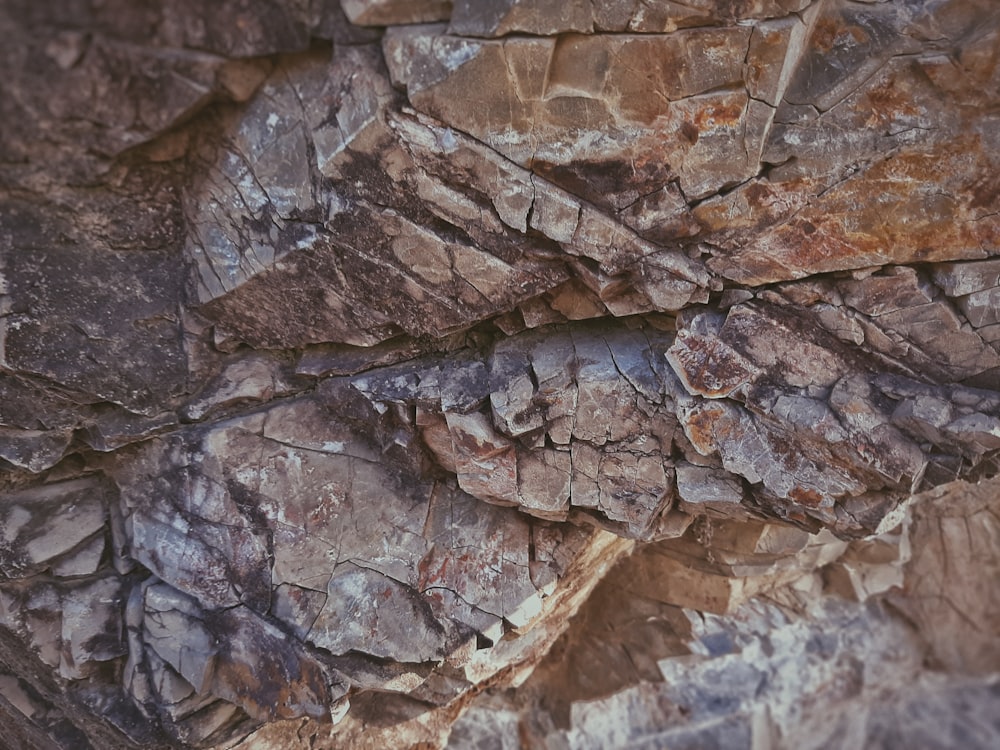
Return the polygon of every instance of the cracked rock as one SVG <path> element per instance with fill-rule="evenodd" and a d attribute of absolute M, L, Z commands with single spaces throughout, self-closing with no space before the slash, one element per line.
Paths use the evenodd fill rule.
<path fill-rule="evenodd" d="M 680 0 L 347 0 L 7 1 L 0 10 L 0 748 L 143 748 L 590 747 L 997 747 L 996 477 L 1000 472 L 1000 17 L 992 0 Z"/>

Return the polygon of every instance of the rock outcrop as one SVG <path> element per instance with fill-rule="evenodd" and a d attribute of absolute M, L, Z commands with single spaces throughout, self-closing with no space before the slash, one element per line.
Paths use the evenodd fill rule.
<path fill-rule="evenodd" d="M 998 487 L 1000 430 L 1000 10 L 992 0 L 786 0 L 550 2 L 546 0 L 225 0 L 218 2 L 12 0 L 0 7 L 0 579 L 0 745 L 19 748 L 656 747 L 994 747 L 1000 740 Z"/>

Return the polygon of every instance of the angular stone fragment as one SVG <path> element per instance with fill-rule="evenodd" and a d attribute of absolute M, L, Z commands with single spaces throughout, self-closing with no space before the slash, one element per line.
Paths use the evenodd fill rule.
<path fill-rule="evenodd" d="M 821 454 L 813 458 L 808 455 L 782 455 L 780 436 L 755 423 L 748 413 L 739 408 L 720 403 L 700 406 L 684 413 L 681 421 L 692 444 L 704 455 L 717 451 L 725 467 L 753 484 L 762 483 L 766 489 L 781 498 L 786 498 L 807 507 L 819 508 L 832 506 L 837 496 L 861 494 L 866 487 L 857 477 L 839 468 L 831 453 L 818 446 Z"/>
<path fill-rule="evenodd" d="M 782 459 L 786 468 L 809 465 L 838 473 L 817 481 L 839 487 L 834 493 L 851 506 L 848 523 L 860 522 L 860 506 L 872 502 L 864 489 L 876 486 L 912 491 L 925 482 L 925 473 L 936 450 L 971 456 L 975 464 L 992 443 L 991 427 L 995 406 L 986 397 L 921 386 L 912 380 L 884 381 L 864 374 L 869 367 L 856 352 L 821 334 L 805 317 L 793 318 L 788 308 L 773 308 L 757 303 L 732 306 L 725 318 L 711 311 L 681 316 L 675 340 L 666 356 L 695 400 L 680 408 L 681 422 L 694 449 L 704 456 L 714 455 L 717 439 L 726 445 L 720 454 L 724 466 L 755 484 L 763 478 L 753 458 L 771 451 L 789 453 L 780 446 L 790 439 L 796 440 L 795 454 Z M 915 274 L 902 272 L 886 278 L 869 278 L 890 292 L 877 319 L 898 315 L 902 326 L 909 292 L 916 292 Z M 778 497 L 791 498 L 777 472 L 763 485 Z M 724 401 L 717 409 L 698 399 L 726 396 L 746 404 L 746 412 Z M 826 503 L 816 506 L 809 514 L 821 517 Z M 780 515 L 791 518 L 798 511 L 776 510 Z M 801 499 L 812 495 L 809 489 L 800 488 Z M 945 427 L 962 415 L 951 433 Z M 936 449 L 915 442 L 930 439 Z M 720 373 L 732 378 L 723 388 Z M 705 351 L 699 355 L 693 350 L 692 342 Z M 970 407 L 958 406 L 968 398 Z"/>
<path fill-rule="evenodd" d="M 0 509 L 0 526 L 3 530 L 0 545 L 0 569 L 4 576 L 19 578 L 58 566 L 81 548 L 92 543 L 99 544 L 98 556 L 103 549 L 103 533 L 108 520 L 107 489 L 102 482 L 84 479 L 69 481 L 7 494 Z"/>
<path fill-rule="evenodd" d="M 510 440 L 496 432 L 488 418 L 482 414 L 458 415 L 447 413 L 445 417 L 453 452 L 451 456 L 460 486 L 477 497 L 502 504 L 514 504 L 519 496 L 516 451 Z"/>
<path fill-rule="evenodd" d="M 493 202 L 476 175 L 472 180 L 481 193 L 470 200 L 421 168 L 460 147 L 450 130 L 428 141 L 428 128 L 394 119 L 389 113 L 394 98 L 380 64 L 369 48 L 346 48 L 336 56 L 328 75 L 294 67 L 277 71 L 263 87 L 266 95 L 247 111 L 234 142 L 218 155 L 217 165 L 196 196 L 191 196 L 194 231 L 189 250 L 199 269 L 199 297 L 205 313 L 241 339 L 257 345 L 279 346 L 330 341 L 368 346 L 402 332 L 442 335 L 546 290 L 567 278 L 564 272 L 549 261 L 532 258 L 535 243 L 510 229 L 498 217 L 480 229 L 467 230 L 467 221 L 494 216 Z M 405 305 L 381 302 L 377 291 L 388 273 L 395 274 L 410 301 Z M 308 314 L 292 291 L 319 277 L 331 281 L 326 290 L 318 293 Z M 217 216 L 235 211 L 234 220 L 220 227 Z M 267 102 L 285 102 L 279 117 Z M 306 158 L 309 150 L 316 156 L 314 165 Z"/>
<path fill-rule="evenodd" d="M 309 19 L 304 7 L 295 4 L 287 5 L 271 2 L 250 6 L 229 0 L 205 6 L 185 0 L 166 4 L 159 9 L 162 16 L 158 30 L 160 36 L 174 46 L 209 50 L 227 57 L 249 57 L 304 50 L 308 45 Z"/>
<path fill-rule="evenodd" d="M 990 451 L 1000 447 L 1000 417 L 983 414 L 970 414 L 958 418 L 944 426 L 944 431 L 961 443 L 970 444 L 978 452 Z"/>
<path fill-rule="evenodd" d="M 581 204 L 569 195 L 557 189 L 546 189 L 546 183 L 531 181 L 535 188 L 534 201 L 531 207 L 530 225 L 555 241 L 563 243 L 571 243 L 580 227 L 581 222 L 586 220 L 581 215 Z"/>
<path fill-rule="evenodd" d="M 53 565 L 52 572 L 56 577 L 69 577 L 90 575 L 98 571 L 105 556 L 106 542 L 103 532 L 95 535 Z"/>
<path fill-rule="evenodd" d="M 524 334 L 497 345 L 489 361 L 488 378 L 465 381 L 465 368 L 450 363 L 436 370 L 390 369 L 384 377 L 362 376 L 352 382 L 375 403 L 387 400 L 421 405 L 416 424 L 422 425 L 424 440 L 443 466 L 455 470 L 460 487 L 478 498 L 503 505 L 515 505 L 541 518 L 561 518 L 574 506 L 595 510 L 629 535 L 651 535 L 673 498 L 672 475 L 663 458 L 674 428 L 673 415 L 663 410 L 667 402 L 664 380 L 669 375 L 661 357 L 668 341 L 655 330 L 631 331 L 619 326 L 578 326 Z M 462 392 L 462 382 L 474 383 L 469 395 L 489 390 L 490 414 L 454 409 L 449 391 Z M 558 447 L 554 450 L 542 450 L 544 436 Z M 603 455 L 587 446 L 603 446 Z M 433 414 L 441 409 L 443 420 Z"/>
<path fill-rule="evenodd" d="M 204 692 L 209 688 L 216 652 L 216 646 L 207 628 L 200 620 L 200 608 L 189 598 L 165 585 L 160 584 L 147 587 L 143 601 L 145 614 L 143 622 L 144 640 L 162 659 L 173 667 L 197 692 Z"/>
<path fill-rule="evenodd" d="M 968 321 L 977 328 L 1000 323 L 1000 285 L 991 289 L 972 293 L 958 300 L 958 305 Z"/>
<path fill-rule="evenodd" d="M 906 585 L 903 567 L 909 560 L 911 551 L 909 540 L 909 524 L 904 522 L 901 526 L 869 540 L 861 540 L 852 543 L 842 557 L 828 567 L 824 573 L 831 591 L 845 598 L 863 601 Z"/>
<path fill-rule="evenodd" d="M 281 631 L 242 607 L 216 612 L 204 612 L 195 601 L 163 584 L 155 584 L 145 588 L 143 631 L 144 640 L 200 694 L 211 694 L 237 705 L 254 717 L 263 720 L 307 715 L 320 719 L 329 717 L 331 697 L 328 687 L 331 678 L 292 641 Z"/>
<path fill-rule="evenodd" d="M 67 431 L 15 430 L 0 428 L 0 458 L 12 465 L 36 473 L 42 472 L 56 464 L 63 456 L 73 436 Z"/>
<path fill-rule="evenodd" d="M 740 504 L 743 499 L 743 490 L 740 482 L 725 472 L 709 467 L 694 466 L 685 462 L 676 466 L 677 489 L 680 502 L 688 505 L 691 509 L 696 511 L 702 507 L 716 509 L 723 513 Z"/>
<path fill-rule="evenodd" d="M 557 6 L 530 1 L 506 0 L 499 2 L 477 3 L 473 0 L 459 0 L 455 5 L 449 29 L 451 33 L 470 36 L 499 37 L 518 32 L 536 35 L 551 35 L 568 32 L 588 33 L 593 30 L 592 8 L 589 3 L 576 0 Z"/>
<path fill-rule="evenodd" d="M 70 581 L 58 581 L 42 576 L 17 584 L 6 582 L 0 590 L 0 625 L 17 634 L 32 653 L 62 678 L 73 680 L 91 679 L 126 653 L 122 624 L 123 597 L 122 580 L 106 571 L 99 575 Z"/>
<path fill-rule="evenodd" d="M 578 443 L 573 452 L 574 473 L 573 496 L 574 504 L 582 508 L 595 510 L 612 522 L 611 528 L 618 527 L 624 535 L 641 539 L 657 536 L 657 522 L 669 511 L 673 498 L 673 472 L 666 467 L 661 456 L 655 455 L 644 455 L 612 446 L 612 450 L 605 454 L 588 447 L 586 443 Z"/>
<path fill-rule="evenodd" d="M 182 416 L 189 420 L 200 420 L 210 413 L 241 402 L 264 401 L 276 396 L 282 395 L 292 390 L 280 368 L 279 364 L 264 357 L 254 357 L 236 362 L 229 366 L 212 382 L 206 385 L 205 389 L 182 408 Z"/>
<path fill-rule="evenodd" d="M 154 445 L 148 453 L 154 474 L 135 477 L 134 484 L 125 487 L 122 496 L 125 516 L 131 539 L 129 554 L 176 588 L 194 595 L 211 606 L 232 606 L 242 600 L 266 609 L 270 594 L 270 572 L 265 563 L 267 551 L 262 532 L 241 515 L 237 501 L 227 488 L 191 471 L 182 471 L 178 477 L 168 463 L 171 452 Z M 166 505 L 158 504 L 160 488 L 174 502 Z"/>
<path fill-rule="evenodd" d="M 958 297 L 993 288 L 1000 286 L 1000 261 L 996 260 L 961 263 L 943 263 L 935 265 L 932 272 L 934 282 L 950 297 Z"/>
<path fill-rule="evenodd" d="M 751 127 L 742 121 L 750 103 L 745 93 L 730 89 L 741 84 L 749 33 L 741 27 L 722 29 L 701 29 L 651 36 L 571 35 L 553 39 L 519 39 L 497 43 L 442 36 L 435 42 L 412 44 L 409 55 L 420 55 L 421 63 L 406 69 L 396 65 L 396 55 L 386 55 L 395 80 L 406 84 L 410 102 L 418 109 L 480 139 L 523 166 L 531 166 L 556 183 L 600 205 L 621 209 L 678 178 L 685 195 L 695 199 L 754 175 L 746 153 L 759 152 L 764 128 L 754 126 L 758 117 L 770 118 L 771 109 L 750 109 Z M 710 47 L 713 51 L 706 64 L 691 65 L 693 51 Z M 633 68 L 652 71 L 642 85 L 625 74 Z M 489 98 L 471 99 L 457 92 L 490 91 Z M 588 124 L 575 138 L 565 137 L 580 121 Z M 549 71 L 542 81 L 531 73 L 538 68 Z M 602 144 L 599 150 L 583 151 L 592 142 Z M 632 169 L 617 168 L 622 163 L 632 163 Z"/>
<path fill-rule="evenodd" d="M 519 504 L 540 517 L 549 517 L 559 520 L 564 519 L 570 503 L 572 470 L 572 461 L 570 452 L 566 450 L 545 450 L 531 452 L 525 451 L 518 457 L 518 490 Z"/>
<path fill-rule="evenodd" d="M 804 295 L 802 285 L 794 289 L 788 285 L 783 292 L 815 312 L 823 326 L 844 341 L 869 348 L 915 376 L 922 372 L 939 381 L 975 378 L 989 385 L 991 374 L 1000 364 L 995 350 L 979 332 L 970 327 L 960 312 L 967 302 L 978 305 L 988 299 L 990 292 L 975 293 L 955 299 L 956 307 L 936 290 L 927 277 L 908 267 L 896 267 L 873 273 L 869 271 L 858 272 L 855 279 L 816 285 L 812 295 Z M 988 301 L 985 307 L 976 307 L 984 317 L 975 319 L 990 320 Z"/>
<path fill-rule="evenodd" d="M 995 509 L 997 480 L 993 479 L 971 488 L 949 485 L 931 493 L 915 508 L 909 539 L 912 557 L 904 565 L 905 587 L 893 592 L 890 600 L 916 622 L 931 645 L 935 660 L 944 666 L 967 673 L 980 674 L 995 671 L 1000 655 L 997 645 L 997 587 L 995 543 L 999 529 Z M 939 606 L 943 599 L 947 606 Z"/>
<path fill-rule="evenodd" d="M 684 383 L 689 393 L 710 398 L 722 398 L 730 396 L 736 390 L 749 384 L 760 372 L 749 361 L 719 339 L 716 331 L 716 336 L 703 336 L 698 334 L 698 321 L 694 320 L 691 328 L 683 328 L 666 354 L 667 360 Z"/>
<path fill-rule="evenodd" d="M 876 317 L 927 304 L 933 301 L 932 292 L 926 286 L 922 286 L 916 272 L 907 266 L 890 269 L 886 274 L 871 275 L 857 280 L 844 281 L 837 284 L 837 288 L 841 293 L 846 304 L 865 315 Z"/>
<path fill-rule="evenodd" d="M 6 66 L 26 108 L 21 117 L 50 134 L 56 143 L 82 144 L 103 156 L 116 156 L 130 148 L 147 143 L 216 100 L 246 101 L 266 74 L 266 65 L 229 59 L 206 50 L 215 40 L 228 47 L 222 39 L 207 40 L 232 20 L 219 18 L 226 13 L 204 13 L 201 40 L 190 38 L 198 36 L 197 28 L 188 28 L 195 33 L 186 34 L 171 23 L 179 18 L 164 8 L 169 19 L 148 17 L 146 26 L 132 14 L 133 28 L 115 18 L 102 19 L 105 33 L 89 33 L 78 30 L 44 28 L 31 37 L 34 64 Z M 230 37 L 234 47 L 242 43 L 251 55 L 277 51 L 262 43 L 260 53 L 246 48 L 254 46 L 248 35 L 242 39 Z M 298 39 L 288 45 L 300 48 L 307 39 L 303 23 Z M 161 39 L 151 39 L 150 27 L 161 24 Z M 78 19 L 82 26 L 96 23 L 92 17 Z M 244 14 L 244 29 L 253 22 L 248 14 Z M 43 91 L 51 91 L 56 97 L 47 101 Z M 39 86 L 38 80 L 48 80 L 48 88 Z M 231 12 L 235 3 L 224 3 Z M 86 123 L 73 122 L 85 117 Z"/>
<path fill-rule="evenodd" d="M 615 0 L 594 5 L 576 0 L 556 6 L 537 0 L 507 0 L 479 3 L 474 0 L 459 0 L 455 5 L 449 30 L 455 34 L 488 37 L 499 37 L 520 32 L 533 35 L 555 35 L 570 32 L 586 33 L 605 32 L 667 33 L 683 28 L 734 22 L 740 20 L 779 17 L 802 9 L 809 4 L 804 0 L 755 2 L 736 2 L 721 6 L 706 2 L 680 3 L 669 0 L 653 0 L 639 4 L 629 1 Z"/>
<path fill-rule="evenodd" d="M 406 587 L 382 574 L 346 563 L 334 571 L 328 585 L 328 606 L 321 611 L 309 632 L 309 641 L 337 655 L 355 651 L 403 662 L 439 661 L 444 657 L 445 634 L 443 628 L 430 614 L 428 606 Z"/>
<path fill-rule="evenodd" d="M 219 614 L 212 618 L 214 640 L 221 644 L 212 678 L 211 692 L 224 700 L 237 705 L 254 719 L 268 721 L 306 716 L 324 722 L 338 714 L 347 686 L 339 676 L 327 672 L 309 653 L 282 630 L 242 606 Z"/>
<path fill-rule="evenodd" d="M 107 576 L 79 585 L 68 587 L 63 597 L 61 613 L 62 627 L 62 639 L 59 670 L 61 676 L 70 679 L 80 679 L 95 671 L 96 662 L 107 662 L 122 656 L 124 652 L 121 616 L 123 602 L 122 597 L 121 582 L 113 576 Z"/>
<path fill-rule="evenodd" d="M 275 587 L 271 610 L 275 617 L 289 625 L 300 640 L 304 640 L 325 602 L 327 594 L 307 588 L 283 583 Z"/>
<path fill-rule="evenodd" d="M 165 431 L 178 423 L 179 419 L 174 413 L 168 411 L 149 417 L 137 415 L 122 408 L 107 404 L 97 406 L 86 421 L 87 425 L 81 439 L 89 446 L 95 450 L 103 452 L 109 452 Z"/>

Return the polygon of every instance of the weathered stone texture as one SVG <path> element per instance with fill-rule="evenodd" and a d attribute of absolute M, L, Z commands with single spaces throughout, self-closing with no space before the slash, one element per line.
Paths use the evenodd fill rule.
<path fill-rule="evenodd" d="M 997 745 L 997 474 L 1000 468 L 1000 17 L 994 0 L 787 0 L 548 2 L 541 0 L 227 0 L 215 2 L 12 0 L 0 9 L 0 746 L 49 748 L 296 747 L 989 747 Z"/>
<path fill-rule="evenodd" d="M 994 533 L 995 478 L 969 492 L 958 484 L 919 497 L 910 521 L 891 533 L 849 544 L 777 526 L 700 522 L 683 538 L 652 544 L 623 562 L 602 581 L 569 630 L 524 685 L 515 691 L 492 690 L 481 696 L 454 726 L 448 748 L 470 748 L 492 740 L 497 732 L 519 732 L 525 747 L 569 746 L 574 748 L 687 746 L 692 747 L 946 747 L 961 743 L 987 748 L 1000 736 L 995 716 L 997 620 L 990 610 L 996 604 L 995 546 L 979 542 Z M 969 554 L 989 562 L 974 574 L 959 561 Z M 890 606 L 904 605 L 909 619 L 897 619 L 879 596 L 888 590 Z M 952 568 L 972 574 L 943 588 L 943 579 Z M 940 596 L 956 597 L 954 608 L 930 604 Z M 937 664 L 940 671 L 926 671 L 927 660 Z M 663 565 L 663 560 L 683 561 L 683 565 Z"/>

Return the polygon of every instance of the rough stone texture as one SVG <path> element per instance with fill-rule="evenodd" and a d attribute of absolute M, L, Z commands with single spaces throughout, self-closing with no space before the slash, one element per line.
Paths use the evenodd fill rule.
<path fill-rule="evenodd" d="M 984 540 L 995 532 L 998 481 L 994 479 L 970 489 L 961 483 L 918 496 L 911 520 L 891 533 L 845 546 L 774 525 L 751 532 L 733 522 L 700 523 L 685 538 L 652 544 L 622 562 L 601 582 L 570 628 L 521 688 L 485 692 L 454 726 L 448 748 L 473 748 L 493 741 L 498 726 L 513 727 L 529 747 L 805 747 L 812 748 L 993 746 L 1000 736 L 997 714 L 997 603 L 996 546 Z M 731 591 L 737 583 L 745 595 L 729 599 L 692 600 L 724 585 Z M 649 562 L 656 558 L 684 559 L 683 573 Z M 968 578 L 943 585 L 942 571 L 966 570 Z M 982 569 L 959 562 L 972 556 L 988 561 Z M 954 606 L 936 606 L 942 596 L 955 597 Z M 906 607 L 906 619 L 893 614 L 899 605 Z"/>
<path fill-rule="evenodd" d="M 10 0 L 0 8 L 0 747 L 211 748 L 996 747 L 1000 742 L 1000 564 L 996 474 L 1000 469 L 1000 12 L 992 0 L 786 0 L 550 2 L 543 0 L 224 0 L 220 2 Z"/>

